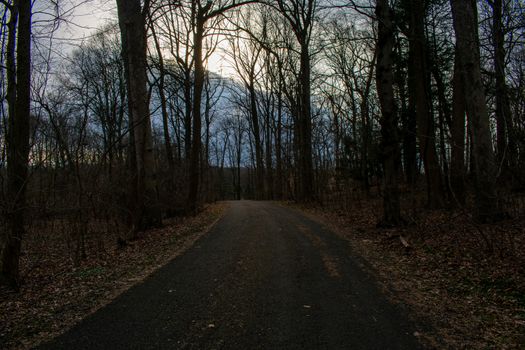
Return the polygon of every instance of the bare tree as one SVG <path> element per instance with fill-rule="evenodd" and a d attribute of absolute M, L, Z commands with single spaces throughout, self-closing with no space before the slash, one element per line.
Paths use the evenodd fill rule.
<path fill-rule="evenodd" d="M 492 146 L 489 119 L 481 75 L 480 63 L 478 27 L 476 2 L 472 0 L 451 0 L 452 11 L 454 20 L 454 26 L 456 37 L 457 52 L 463 78 L 466 106 L 470 128 L 473 150 L 473 160 L 476 190 L 476 215 L 479 221 L 493 221 L 501 218 L 502 214 L 498 202 L 495 185 L 497 177 L 497 168 L 494 153 Z"/>
<path fill-rule="evenodd" d="M 158 93 L 160 98 L 162 118 L 164 142 L 164 145 L 169 168 L 172 175 L 174 171 L 174 157 L 173 155 L 171 138 L 169 130 L 169 118 L 166 94 L 165 80 L 166 72 L 162 50 L 159 38 L 156 32 L 151 13 L 149 15 L 150 26 L 158 61 Z"/>
<path fill-rule="evenodd" d="M 9 285 L 17 290 L 20 284 L 19 267 L 19 261 L 22 239 L 24 232 L 24 224 L 26 201 L 26 187 L 28 175 L 29 149 L 30 151 L 29 138 L 31 66 L 31 24 L 32 6 L 30 0 L 20 0 L 11 4 L 5 3 L 10 12 L 9 30 L 7 50 L 8 112 L 7 149 L 7 198 L 9 205 L 5 214 L 8 229 L 2 230 L 0 238 L 0 283 Z"/>
<path fill-rule="evenodd" d="M 265 197 L 264 190 L 264 174 L 263 151 L 261 136 L 261 128 L 258 107 L 258 100 L 256 82 L 259 78 L 262 68 L 259 61 L 262 50 L 262 47 L 253 41 L 241 41 L 239 37 L 230 39 L 229 53 L 232 59 L 233 65 L 242 81 L 247 94 L 247 99 L 251 128 L 255 149 L 255 187 L 256 199 L 262 199 Z"/>
<path fill-rule="evenodd" d="M 193 51 L 194 73 L 193 100 L 193 112 L 192 143 L 190 155 L 189 174 L 189 191 L 187 203 L 187 211 L 193 213 L 197 210 L 200 178 L 201 136 L 201 127 L 202 123 L 201 108 L 205 74 L 203 58 L 204 58 L 203 47 L 203 42 L 208 21 L 221 16 L 228 11 L 243 5 L 254 2 L 253 0 L 241 1 L 232 0 L 230 1 L 209 1 L 204 5 L 203 5 L 200 0 L 191 2 L 191 7 L 192 20 L 195 25 L 193 35 L 193 43 L 194 47 Z"/>
<path fill-rule="evenodd" d="M 313 27 L 318 5 L 316 0 L 299 1 L 295 0 L 291 1 L 277 0 L 275 6 L 289 23 L 290 27 L 296 38 L 299 48 L 299 71 L 297 77 L 298 96 L 296 116 L 296 139 L 298 152 L 297 159 L 300 184 L 299 185 L 298 199 L 304 201 L 309 201 L 315 198 L 313 171 L 312 148 L 311 81 L 311 51 L 310 47 Z"/>
<path fill-rule="evenodd" d="M 145 21 L 148 10 L 148 0 L 142 9 L 140 0 L 117 0 L 119 22 L 121 33 L 122 52 L 125 65 L 128 89 L 128 103 L 133 142 L 132 165 L 133 182 L 131 200 L 132 209 L 131 213 L 132 236 L 137 232 L 158 222 L 160 214 L 153 207 L 155 200 L 155 186 L 153 177 L 154 165 L 151 125 L 148 102 L 146 66 L 146 32 Z"/>
<path fill-rule="evenodd" d="M 393 85 L 393 70 L 392 66 L 393 62 L 394 32 L 394 26 L 391 9 L 388 0 L 376 0 L 376 13 L 378 24 L 377 59 L 376 74 L 376 82 L 382 114 L 381 119 L 381 137 L 384 178 L 383 218 L 381 222 L 382 226 L 397 226 L 403 223 L 400 212 L 399 194 L 398 187 L 398 166 L 400 157 L 399 152 L 397 126 L 397 108 L 394 96 Z"/>
<path fill-rule="evenodd" d="M 431 101 L 430 90 L 430 72 L 426 46 L 425 27 L 424 23 L 425 15 L 425 7 L 424 2 L 416 0 L 410 0 L 408 10 L 410 14 L 410 28 L 409 71 L 413 70 L 412 78 L 409 82 L 409 93 L 414 95 L 417 119 L 417 134 L 419 141 L 419 145 L 420 153 L 424 163 L 425 175 L 427 179 L 428 193 L 428 203 L 430 207 L 436 208 L 444 206 L 442 177 L 441 170 L 436 151 L 435 140 L 434 120 L 430 110 Z"/>
<path fill-rule="evenodd" d="M 496 118 L 497 152 L 497 160 L 503 167 L 506 175 L 509 175 L 509 170 L 515 166 L 516 159 L 516 151 L 515 138 L 513 134 L 513 125 L 505 75 L 506 58 L 505 45 L 505 31 L 503 19 L 504 13 L 504 0 L 487 0 L 493 11 L 492 32 L 494 51 L 495 101 L 496 106 L 495 110 Z"/>

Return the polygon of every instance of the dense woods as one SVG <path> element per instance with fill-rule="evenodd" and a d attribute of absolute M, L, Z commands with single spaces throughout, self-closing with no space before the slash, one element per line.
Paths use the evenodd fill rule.
<path fill-rule="evenodd" d="M 148 228 L 161 226 L 166 218 L 197 214 L 204 203 L 229 199 L 287 200 L 345 209 L 348 202 L 380 198 L 383 204 L 379 227 L 400 227 L 412 224 L 414 210 L 453 210 L 466 214 L 474 224 L 493 223 L 523 217 L 522 199 L 525 189 L 525 3 L 520 0 L 379 0 L 375 1 L 271 0 L 216 0 L 210 1 L 116 0 L 116 19 L 95 30 L 89 37 L 63 50 L 63 40 L 55 39 L 56 31 L 74 20 L 71 5 L 50 1 L 0 0 L 0 211 L 0 282 L 16 289 L 24 282 L 20 275 L 19 263 L 25 240 L 46 240 L 59 230 L 75 266 L 97 251 L 110 232 L 121 247 Z"/>

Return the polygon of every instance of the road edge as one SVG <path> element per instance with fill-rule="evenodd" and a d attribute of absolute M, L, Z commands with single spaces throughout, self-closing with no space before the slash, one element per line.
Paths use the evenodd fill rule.
<path fill-rule="evenodd" d="M 218 205 L 222 205 L 217 217 L 210 223 L 206 225 L 201 229 L 190 233 L 183 238 L 183 242 L 165 259 L 160 263 L 150 266 L 131 278 L 125 278 L 127 283 L 119 286 L 112 290 L 106 295 L 97 300 L 94 306 L 66 326 L 62 325 L 59 331 L 44 332 L 44 335 L 37 336 L 28 341 L 21 340 L 22 344 L 16 345 L 12 349 L 34 349 L 62 335 L 77 325 L 83 320 L 112 302 L 124 293 L 143 282 L 159 270 L 173 261 L 182 255 L 190 249 L 202 238 L 212 231 L 215 226 L 225 215 L 230 205 L 226 202 L 222 202 Z M 123 281 L 114 280 L 115 284 Z"/>

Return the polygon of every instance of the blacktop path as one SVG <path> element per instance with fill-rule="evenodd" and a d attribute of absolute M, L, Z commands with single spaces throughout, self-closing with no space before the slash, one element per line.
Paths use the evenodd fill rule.
<path fill-rule="evenodd" d="M 407 318 L 402 307 L 390 304 L 379 290 L 373 276 L 364 270 L 359 258 L 354 255 L 346 242 L 321 225 L 308 218 L 299 211 L 272 202 L 236 201 L 229 202 L 227 211 L 222 219 L 188 251 L 151 275 L 143 282 L 133 287 L 59 337 L 41 346 L 40 349 L 415 349 L 422 348 L 413 333 L 419 330 Z"/>

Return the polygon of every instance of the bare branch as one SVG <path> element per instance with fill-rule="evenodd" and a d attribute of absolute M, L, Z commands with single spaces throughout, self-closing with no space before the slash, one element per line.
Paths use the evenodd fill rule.
<path fill-rule="evenodd" d="M 230 4 L 212 11 L 204 17 L 207 19 L 210 19 L 216 16 L 221 15 L 226 12 L 232 9 L 245 5 L 260 2 L 260 0 L 245 0 L 247 1 L 242 1 L 238 2 L 234 1 Z"/>
<path fill-rule="evenodd" d="M 13 7 L 13 5 L 11 5 L 8 1 L 4 0 L 0 0 L 0 4 L 2 4 L 10 11 L 12 11 Z"/>

